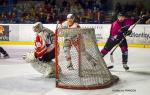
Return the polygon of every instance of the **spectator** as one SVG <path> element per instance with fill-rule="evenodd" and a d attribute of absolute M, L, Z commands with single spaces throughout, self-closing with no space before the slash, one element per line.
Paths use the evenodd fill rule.
<path fill-rule="evenodd" d="M 121 12 L 122 8 L 121 4 L 118 2 L 117 2 L 115 6 L 115 11 L 117 15 L 119 12 Z"/>
<path fill-rule="evenodd" d="M 146 22 L 146 24 L 150 24 L 150 17 Z"/>
<path fill-rule="evenodd" d="M 63 0 L 62 5 L 62 7 L 66 8 L 68 5 L 68 4 L 67 0 Z"/>
<path fill-rule="evenodd" d="M 116 14 L 121 11 L 125 9 L 126 13 L 131 12 L 132 14 L 135 18 L 139 16 L 141 12 L 141 11 L 146 13 L 146 10 L 142 2 L 138 2 L 137 5 L 135 2 L 129 3 L 128 2 L 124 5 L 122 5 L 118 2 L 116 3 L 114 7 L 114 11 L 110 10 L 112 12 L 107 11 L 109 6 L 108 7 L 108 3 L 110 4 L 110 2 L 107 2 L 109 0 L 61 0 L 61 3 L 57 3 L 58 0 L 36 0 L 15 0 L 17 1 L 11 4 L 16 4 L 12 6 L 8 2 L 8 0 L 0 0 L 0 22 L 3 23 L 35 23 L 35 21 L 40 21 L 43 23 L 56 23 L 56 20 L 64 20 L 65 15 L 66 15 L 69 13 L 74 13 L 76 16 L 78 21 L 82 23 L 102 23 L 111 22 L 111 21 L 109 18 L 112 18 L 112 21 L 115 19 L 116 19 Z M 147 19 L 142 23 L 145 23 Z M 106 20 L 110 20 L 110 21 L 104 21 Z M 111 17 L 108 16 L 110 15 Z M 112 14 L 113 12 L 113 16 Z"/>

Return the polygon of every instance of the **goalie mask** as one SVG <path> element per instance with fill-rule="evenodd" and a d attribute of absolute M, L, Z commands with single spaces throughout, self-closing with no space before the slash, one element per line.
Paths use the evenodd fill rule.
<path fill-rule="evenodd" d="M 33 31 L 37 33 L 40 33 L 42 31 L 43 27 L 42 23 L 40 22 L 36 22 L 33 27 Z"/>

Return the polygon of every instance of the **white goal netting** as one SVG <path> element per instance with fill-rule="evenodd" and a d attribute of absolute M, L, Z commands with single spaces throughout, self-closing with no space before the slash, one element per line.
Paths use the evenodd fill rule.
<path fill-rule="evenodd" d="M 101 55 L 96 42 L 95 32 L 93 28 L 84 28 L 86 29 L 79 28 L 76 28 L 72 29 L 59 29 L 56 34 L 56 41 L 59 42 L 55 45 L 59 46 L 59 49 L 56 49 L 56 70 L 58 70 L 57 68 L 59 65 L 62 71 L 61 73 L 56 71 L 56 86 L 61 88 L 78 89 L 95 89 L 108 87 L 120 79 L 116 76 L 112 75 L 108 69 L 107 70 L 106 64 Z M 68 64 L 68 62 L 66 58 L 66 55 L 65 50 L 66 46 L 69 47 L 69 54 L 71 58 L 71 61 L 73 69 L 71 70 L 67 68 Z M 67 41 L 67 44 L 66 42 L 66 38 L 68 42 L 69 40 L 69 46 Z"/>

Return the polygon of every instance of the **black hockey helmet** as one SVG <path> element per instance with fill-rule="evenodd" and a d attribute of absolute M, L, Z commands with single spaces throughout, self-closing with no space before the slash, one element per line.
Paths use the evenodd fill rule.
<path fill-rule="evenodd" d="M 126 16 L 124 12 L 120 12 L 116 15 L 119 16 Z"/>

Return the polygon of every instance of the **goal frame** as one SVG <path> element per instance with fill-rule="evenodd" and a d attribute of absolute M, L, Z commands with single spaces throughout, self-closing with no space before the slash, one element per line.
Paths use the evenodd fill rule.
<path fill-rule="evenodd" d="M 55 62 L 56 76 L 56 87 L 59 88 L 69 89 L 80 90 L 87 90 L 100 89 L 107 88 L 111 86 L 119 80 L 119 78 L 117 77 L 118 76 L 112 75 L 112 80 L 106 82 L 106 83 L 99 85 L 91 85 L 87 86 L 81 85 L 82 86 L 74 85 L 67 85 L 59 83 L 60 79 L 59 81 L 59 71 L 58 58 L 59 54 L 58 53 L 59 49 L 58 38 L 58 28 L 55 32 L 55 48 L 56 46 L 55 51 Z M 80 56 L 81 56 L 79 52 L 78 54 L 79 58 L 78 62 L 79 68 L 80 70 Z"/>

